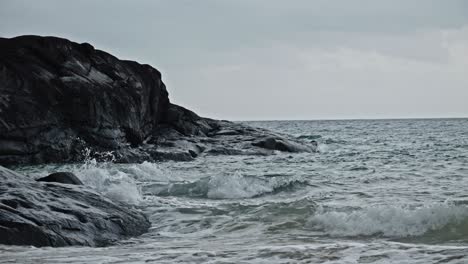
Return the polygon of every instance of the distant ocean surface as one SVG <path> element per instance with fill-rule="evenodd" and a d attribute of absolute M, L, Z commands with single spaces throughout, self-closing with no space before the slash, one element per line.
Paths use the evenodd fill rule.
<path fill-rule="evenodd" d="M 0 263 L 468 263 L 468 119 L 428 119 L 422 120 L 283 121 L 245 122 L 250 125 L 269 129 L 318 143 L 319 152 L 298 154 L 280 153 L 270 156 L 202 156 L 191 162 L 175 162 L 128 164 L 98 163 L 90 159 L 80 164 L 35 166 L 18 168 L 17 171 L 35 175 L 45 175 L 49 172 L 72 171 L 88 185 L 112 199 L 134 204 L 148 215 L 152 223 L 150 232 L 140 237 L 120 242 L 114 246 L 103 248 L 69 247 L 65 248 L 44 248 L 0 246 Z"/>

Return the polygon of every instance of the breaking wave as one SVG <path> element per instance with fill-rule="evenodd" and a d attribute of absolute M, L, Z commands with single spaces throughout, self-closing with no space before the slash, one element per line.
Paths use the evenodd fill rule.
<path fill-rule="evenodd" d="M 73 173 L 87 186 L 102 194 L 112 200 L 132 204 L 139 204 L 143 199 L 141 188 L 141 182 L 155 178 L 160 179 L 168 179 L 174 176 L 160 169 L 158 165 L 154 163 L 144 162 L 140 164 L 117 164 L 113 163 L 113 158 L 112 153 L 101 153 L 102 157 L 106 156 L 106 162 L 98 162 L 95 158 L 91 158 L 87 155 L 83 164 L 75 164 L 55 165 L 51 164 L 34 168 L 26 168 L 25 173 L 35 178 L 43 177 L 50 173 L 62 171 L 68 171 Z"/>
<path fill-rule="evenodd" d="M 69 169 L 82 180 L 84 184 L 91 187 L 100 193 L 113 200 L 130 204 L 137 204 L 141 202 L 142 198 L 140 187 L 132 176 L 121 170 L 113 163 L 103 162 L 105 163 L 100 163 L 93 159 L 88 161 L 80 166 L 75 166 Z"/>
<path fill-rule="evenodd" d="M 468 239 L 468 207 L 449 205 L 439 205 L 435 206 L 428 206 L 417 208 L 379 206 L 345 212 L 330 211 L 318 210 L 316 214 L 309 219 L 308 225 L 314 229 L 320 230 L 331 236 L 339 237 L 370 236 L 376 236 L 394 238 L 404 238 L 435 235 L 439 236 L 443 233 L 452 232 L 458 236 L 447 236 L 447 239 L 458 237 L 462 234 Z"/>
<path fill-rule="evenodd" d="M 185 182 L 157 183 L 148 185 L 143 188 L 145 194 L 150 194 L 160 196 L 178 196 L 197 197 L 215 199 L 224 199 L 247 198 L 262 196 L 263 195 L 285 191 L 309 184 L 306 180 L 300 177 L 288 176 L 268 177 L 268 178 L 249 176 L 245 176 L 238 172 L 231 175 L 220 175 L 204 177 L 193 182 Z"/>

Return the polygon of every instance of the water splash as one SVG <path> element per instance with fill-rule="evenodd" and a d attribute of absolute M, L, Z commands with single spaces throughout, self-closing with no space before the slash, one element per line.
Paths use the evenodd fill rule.
<path fill-rule="evenodd" d="M 131 204 L 138 204 L 142 199 L 140 189 L 132 176 L 120 170 L 112 163 L 107 162 L 103 163 L 99 163 L 95 159 L 91 159 L 82 165 L 74 167 L 71 171 L 75 174 L 87 185 L 111 199 L 114 200 Z"/>

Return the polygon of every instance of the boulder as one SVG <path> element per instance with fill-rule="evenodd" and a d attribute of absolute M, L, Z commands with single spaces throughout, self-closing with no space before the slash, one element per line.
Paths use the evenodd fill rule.
<path fill-rule="evenodd" d="M 66 184 L 79 185 L 84 185 L 81 181 L 77 176 L 70 172 L 57 172 L 49 175 L 48 176 L 37 179 L 36 180 L 36 181 L 49 182 L 54 182 Z"/>
<path fill-rule="evenodd" d="M 311 147 L 313 146 L 302 145 L 295 142 L 290 141 L 284 138 L 267 137 L 252 143 L 253 146 L 255 146 L 267 149 L 274 150 L 289 152 L 309 152 L 316 151 Z"/>
<path fill-rule="evenodd" d="M 143 213 L 136 209 L 120 203 L 114 202 L 81 185 L 57 184 L 45 182 L 39 182 L 0 166 L 0 230 L 0 243 L 11 245 L 30 245 L 39 247 L 46 246 L 58 247 L 63 246 L 103 246 L 108 245 L 118 240 L 140 235 L 148 230 L 150 223 Z"/>

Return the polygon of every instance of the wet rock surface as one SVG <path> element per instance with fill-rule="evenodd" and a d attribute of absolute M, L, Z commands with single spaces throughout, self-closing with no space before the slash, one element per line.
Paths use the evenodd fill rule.
<path fill-rule="evenodd" d="M 60 162 L 72 161 L 79 156 L 80 148 L 88 146 L 101 150 L 122 148 L 128 145 L 134 146 L 138 145 L 155 130 L 165 114 L 169 104 L 166 88 L 162 81 L 160 72 L 148 65 L 144 65 L 131 61 L 120 60 L 109 54 L 95 49 L 89 43 L 79 44 L 61 38 L 32 36 L 22 36 L 10 39 L 0 38 L 0 164 Z"/>
<path fill-rule="evenodd" d="M 75 245 L 86 246 L 106 246 L 118 240 L 140 235 L 148 230 L 150 224 L 146 217 L 138 210 L 119 203 L 111 201 L 81 185 L 75 185 L 47 182 L 39 182 L 0 166 L 0 244 L 17 245 L 50 246 L 54 247 Z"/>
<path fill-rule="evenodd" d="M 48 175 L 48 176 L 37 179 L 36 180 L 36 181 L 49 182 L 54 182 L 66 184 L 79 185 L 83 185 L 82 181 L 75 175 L 73 173 L 67 172 L 58 172 Z"/>
<path fill-rule="evenodd" d="M 152 67 L 132 61 L 121 60 L 86 43 L 80 44 L 56 37 L 23 36 L 9 39 L 0 38 L 0 165 L 33 164 L 80 161 L 84 150 L 91 149 L 93 154 L 112 150 L 117 162 L 134 162 L 167 160 L 188 161 L 203 155 L 271 155 L 275 150 L 293 152 L 314 151 L 316 147 L 286 136 L 236 123 L 214 120 L 200 117 L 188 109 L 170 103 L 167 90 L 161 79 L 161 73 Z"/>

